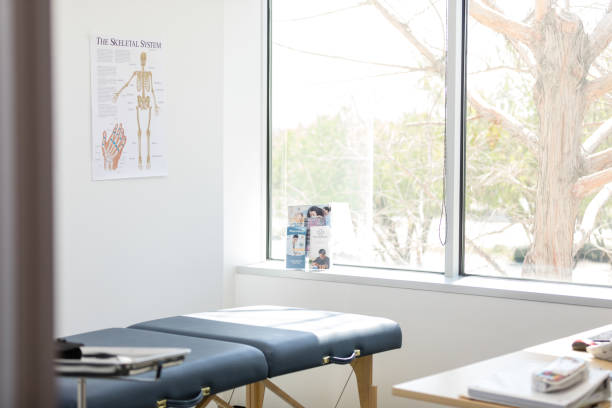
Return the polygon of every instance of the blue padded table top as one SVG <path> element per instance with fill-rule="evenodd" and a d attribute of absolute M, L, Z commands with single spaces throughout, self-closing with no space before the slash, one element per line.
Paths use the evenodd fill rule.
<path fill-rule="evenodd" d="M 270 377 L 320 366 L 324 356 L 346 357 L 351 355 L 355 349 L 359 349 L 362 356 L 394 349 L 401 347 L 402 336 L 400 326 L 395 322 L 387 319 L 362 315 L 274 306 L 253 306 L 158 319 L 137 324 L 130 327 L 140 329 L 235 342 L 253 346 L 261 350 L 266 357 Z"/>
<path fill-rule="evenodd" d="M 203 387 L 210 387 L 212 395 L 217 393 L 264 379 L 267 374 L 267 365 L 262 352 L 255 348 L 241 344 L 134 329 L 113 328 L 71 336 L 66 339 L 70 341 L 83 343 L 88 346 L 149 347 L 178 347 L 191 349 L 191 353 L 187 355 L 182 365 L 163 369 L 161 378 L 153 382 L 140 382 L 110 379 L 87 379 L 87 402 L 89 408 L 151 408 L 157 406 L 156 401 L 164 399 L 188 400 L 197 396 Z M 60 377 L 58 381 L 59 408 L 76 408 L 77 378 Z M 151 378 L 151 373 L 133 377 Z"/>

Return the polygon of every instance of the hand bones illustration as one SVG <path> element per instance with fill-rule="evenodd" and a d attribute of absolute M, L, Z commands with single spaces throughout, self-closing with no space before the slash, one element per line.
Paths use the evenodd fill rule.
<path fill-rule="evenodd" d="M 107 132 L 103 131 L 101 148 L 104 161 L 104 170 L 116 170 L 118 165 L 119 160 L 126 143 L 126 138 L 122 124 L 115 124 L 112 134 L 108 139 Z"/>

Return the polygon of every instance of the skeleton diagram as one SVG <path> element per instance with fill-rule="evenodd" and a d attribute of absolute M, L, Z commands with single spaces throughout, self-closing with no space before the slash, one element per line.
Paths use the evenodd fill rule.
<path fill-rule="evenodd" d="M 151 98 L 149 94 L 153 97 L 155 112 L 157 114 L 159 110 L 153 85 L 152 71 L 145 71 L 145 67 L 147 59 L 146 52 L 140 53 L 141 67 L 140 71 L 135 71 L 122 88 L 113 95 L 113 102 L 117 101 L 122 91 L 131 83 L 132 79 L 136 78 L 137 97 L 136 114 L 138 126 L 138 153 L 139 151 L 138 163 L 139 169 L 142 169 L 141 144 L 142 128 L 141 129 L 140 115 L 141 111 L 147 111 L 148 115 L 147 128 L 146 132 L 147 138 L 147 155 L 146 168 L 150 169 L 151 165 L 150 160 L 150 145 L 151 105 Z"/>

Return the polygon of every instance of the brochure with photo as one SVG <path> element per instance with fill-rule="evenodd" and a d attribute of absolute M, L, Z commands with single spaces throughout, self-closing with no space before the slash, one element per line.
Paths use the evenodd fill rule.
<path fill-rule="evenodd" d="M 287 269 L 298 269 L 305 270 L 306 264 L 306 238 L 307 228 L 300 225 L 292 225 L 287 228 L 287 243 L 286 266 Z"/>
<path fill-rule="evenodd" d="M 310 226 L 310 250 L 308 255 L 310 268 L 313 270 L 322 270 L 330 269 L 331 265 L 330 254 L 331 254 L 330 247 L 330 227 L 325 225 L 321 226 Z"/>
<path fill-rule="evenodd" d="M 289 226 L 293 225 L 297 225 L 306 226 L 306 219 L 308 210 L 310 206 L 308 205 L 296 205 L 294 206 L 288 206 L 288 224 Z"/>
<path fill-rule="evenodd" d="M 305 259 L 308 258 L 310 267 L 314 269 L 329 269 L 330 264 L 329 259 L 330 255 L 331 221 L 331 204 L 322 204 L 320 205 L 293 205 L 288 207 L 288 227 L 302 226 L 305 230 L 305 242 L 304 246 L 305 252 Z M 324 227 L 324 230 L 317 230 L 317 240 L 316 244 L 317 248 L 311 248 L 311 229 Z M 287 238 L 289 243 L 293 244 L 294 234 L 290 234 L 288 229 Z M 301 267 L 290 267 L 289 256 L 287 254 L 287 269 L 304 269 Z M 287 253 L 289 254 L 289 248 Z"/>

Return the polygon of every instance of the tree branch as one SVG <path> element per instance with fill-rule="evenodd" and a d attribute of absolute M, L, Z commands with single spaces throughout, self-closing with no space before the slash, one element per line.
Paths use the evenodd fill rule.
<path fill-rule="evenodd" d="M 612 182 L 605 185 L 589 203 L 586 208 L 576 235 L 578 239 L 575 243 L 574 248 L 574 256 L 582 248 L 589 238 L 596 225 L 595 225 L 598 213 L 609 200 L 612 196 Z"/>
<path fill-rule="evenodd" d="M 612 136 L 612 117 L 605 122 L 596 130 L 592 134 L 583 144 L 582 147 L 586 155 L 590 155 L 605 141 Z"/>
<path fill-rule="evenodd" d="M 543 19 L 546 14 L 551 10 L 552 5 L 552 1 L 550 0 L 536 0 L 535 3 L 535 20 L 539 22 Z"/>
<path fill-rule="evenodd" d="M 504 35 L 505 40 L 508 42 L 517 53 L 519 57 L 527 67 L 530 72 L 535 79 L 537 76 L 537 71 L 535 66 L 535 62 L 533 62 L 533 55 L 531 50 L 519 41 Z M 503 15 L 502 10 L 491 0 L 482 0 L 484 4 L 493 10 Z"/>
<path fill-rule="evenodd" d="M 283 48 L 296 52 L 304 54 L 327 58 L 340 60 L 350 62 L 380 66 L 392 68 L 399 68 L 407 72 L 422 72 L 432 70 L 428 67 L 424 68 L 407 66 L 403 65 L 395 64 L 390 64 L 372 61 L 357 59 L 346 57 L 332 55 L 310 51 L 299 49 L 284 44 L 276 43 L 275 41 L 274 45 Z"/>
<path fill-rule="evenodd" d="M 467 242 L 473 249 L 476 253 L 484 259 L 502 276 L 508 276 L 506 272 L 501 268 L 497 262 L 482 249 L 472 240 L 466 237 Z"/>
<path fill-rule="evenodd" d="M 535 151 L 536 147 L 536 136 L 517 120 L 505 113 L 489 104 L 474 92 L 468 93 L 468 98 L 473 107 L 485 118 L 490 121 L 500 125 L 511 134 L 519 138 L 531 151 Z"/>
<path fill-rule="evenodd" d="M 301 21 L 323 17 L 335 14 L 340 13 L 356 8 L 361 7 L 368 2 L 363 2 L 357 4 L 337 9 L 332 10 L 318 14 L 301 17 L 285 19 L 277 20 L 275 22 L 285 23 L 286 22 L 294 22 Z"/>
<path fill-rule="evenodd" d="M 590 62 L 594 61 L 607 47 L 612 40 L 612 2 L 611 2 L 604 17 L 599 22 L 595 28 L 589 36 L 590 50 L 589 49 Z"/>
<path fill-rule="evenodd" d="M 580 178 L 575 182 L 572 191 L 576 198 L 581 199 L 606 184 L 612 182 L 612 167 Z"/>
<path fill-rule="evenodd" d="M 501 13 L 483 4 L 478 0 L 470 0 L 469 8 L 470 12 L 470 15 L 480 23 L 501 34 L 505 35 L 510 38 L 521 41 L 527 44 L 531 43 L 533 32 L 529 26 L 520 22 L 509 19 Z"/>
<path fill-rule="evenodd" d="M 436 56 L 432 51 L 415 37 L 409 25 L 401 21 L 381 4 L 380 0 L 369 0 L 389 23 L 401 33 L 428 61 L 431 65 L 433 70 L 441 74 L 443 73 L 443 69 L 444 67 L 441 58 Z"/>
<path fill-rule="evenodd" d="M 506 36 L 506 39 L 510 44 L 516 51 L 518 55 L 520 60 L 525 64 L 529 72 L 535 79 L 537 76 L 537 72 L 530 49 L 520 42 L 516 40 L 510 38 Z"/>
<path fill-rule="evenodd" d="M 612 90 L 612 73 L 609 73 L 601 77 L 590 81 L 586 83 L 585 88 L 585 94 L 588 102 L 593 102 Z"/>
<path fill-rule="evenodd" d="M 587 156 L 585 160 L 585 170 L 586 174 L 590 174 L 612 167 L 612 147 L 605 150 L 588 156 Z"/>
<path fill-rule="evenodd" d="M 528 69 L 523 69 L 523 68 L 504 65 L 500 65 L 500 66 L 489 67 L 478 71 L 468 72 L 468 75 L 472 75 L 491 72 L 501 70 L 506 70 L 525 73 L 530 73 L 532 72 Z"/>

